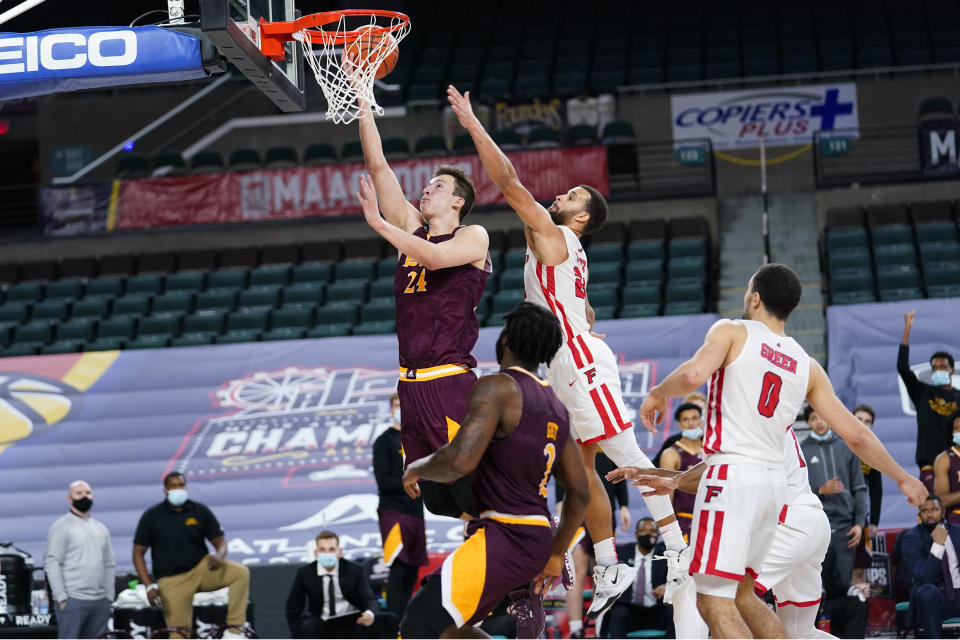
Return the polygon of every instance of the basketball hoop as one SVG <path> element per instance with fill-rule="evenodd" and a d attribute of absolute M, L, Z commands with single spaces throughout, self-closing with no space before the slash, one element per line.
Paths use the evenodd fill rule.
<path fill-rule="evenodd" d="M 384 64 L 384 72 L 389 72 L 397 58 L 399 42 L 410 32 L 410 19 L 402 13 L 383 10 L 343 10 L 311 14 L 293 21 L 277 22 L 260 21 L 260 47 L 265 56 L 276 61 L 284 60 L 284 42 L 298 41 L 328 104 L 327 118 L 339 124 L 346 124 L 364 116 L 367 112 L 359 107 L 361 103 L 367 103 L 372 111 L 382 115 L 383 109 L 376 102 L 373 92 L 374 81 Z"/>

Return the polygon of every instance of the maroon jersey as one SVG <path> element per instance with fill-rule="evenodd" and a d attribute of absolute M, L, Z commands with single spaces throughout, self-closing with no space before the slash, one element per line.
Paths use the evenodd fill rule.
<path fill-rule="evenodd" d="M 502 372 L 514 379 L 520 388 L 523 406 L 521 416 L 515 430 L 505 438 L 493 438 L 473 474 L 473 490 L 479 510 L 526 516 L 539 515 L 551 518 L 547 502 L 547 487 L 553 466 L 561 455 L 569 436 L 569 422 L 567 410 L 546 382 L 519 368 L 510 368 Z"/>
<path fill-rule="evenodd" d="M 475 310 L 484 291 L 486 279 L 492 270 L 489 255 L 482 270 L 470 264 L 430 271 L 411 257 L 401 253 L 395 276 L 396 322 L 401 367 L 405 369 L 419 369 L 448 364 L 462 363 L 472 368 L 476 366 L 476 361 L 471 352 L 478 338 L 479 325 Z M 430 237 L 424 228 L 417 229 L 413 234 L 435 244 L 449 240 L 463 227 L 459 227 L 450 234 Z"/>
<path fill-rule="evenodd" d="M 696 495 L 679 490 L 674 492 L 673 503 L 675 512 L 682 531 L 684 535 L 689 537 Z M 680 461 L 679 471 L 682 472 L 696 465 L 702 461 L 701 456 L 690 452 L 684 447 L 680 445 L 680 440 L 672 445 L 673 449 L 679 455 Z"/>
<path fill-rule="evenodd" d="M 949 462 L 948 478 L 949 480 L 949 492 L 951 493 L 960 491 L 960 449 L 956 446 L 951 446 L 947 451 Z M 951 523 L 956 524 L 960 524 L 960 505 L 955 505 L 952 507 L 948 507 L 947 520 Z"/>

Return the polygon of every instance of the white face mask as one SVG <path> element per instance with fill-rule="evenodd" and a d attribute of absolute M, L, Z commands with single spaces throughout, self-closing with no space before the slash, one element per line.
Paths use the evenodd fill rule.
<path fill-rule="evenodd" d="M 393 411 L 391 415 L 392 415 L 393 420 L 400 424 L 401 420 L 401 412 L 399 408 L 398 408 Z"/>

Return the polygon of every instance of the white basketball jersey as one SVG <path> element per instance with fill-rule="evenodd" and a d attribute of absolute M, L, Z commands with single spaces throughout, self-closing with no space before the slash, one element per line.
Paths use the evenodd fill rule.
<path fill-rule="evenodd" d="M 747 462 L 780 465 L 783 455 L 786 430 L 793 424 L 806 396 L 809 373 L 809 357 L 794 339 L 773 333 L 759 321 L 740 320 L 747 330 L 747 338 L 742 350 L 734 362 L 714 373 L 710 381 L 703 452 L 711 464 L 723 462 Z"/>
<path fill-rule="evenodd" d="M 787 428 L 783 452 L 784 468 L 786 476 L 787 494 L 786 506 L 807 506 L 822 508 L 821 500 L 811 491 L 805 460 L 796 435 L 791 426 Z"/>
<path fill-rule="evenodd" d="M 567 243 L 568 257 L 563 263 L 552 266 L 546 266 L 538 262 L 528 247 L 526 254 L 524 272 L 524 287 L 526 300 L 549 309 L 558 317 L 567 342 L 576 336 L 589 330 L 589 325 L 586 318 L 585 302 L 588 273 L 586 255 L 577 236 L 569 227 L 559 226 Z"/>

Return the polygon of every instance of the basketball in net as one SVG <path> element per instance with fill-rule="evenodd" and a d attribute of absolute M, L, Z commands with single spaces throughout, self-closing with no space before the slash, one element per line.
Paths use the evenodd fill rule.
<path fill-rule="evenodd" d="M 397 63 L 398 59 L 398 44 L 395 38 L 389 33 L 370 33 L 376 28 L 372 25 L 357 29 L 360 34 L 357 39 L 345 46 L 342 56 L 342 63 L 344 67 L 352 66 L 365 73 L 370 66 L 381 60 L 375 74 L 375 79 L 381 79 L 391 72 Z"/>

